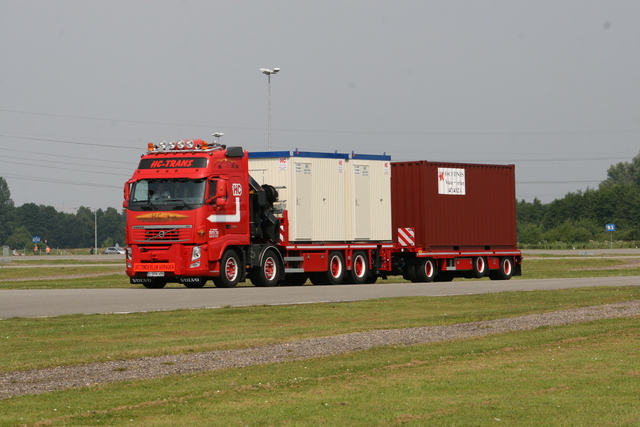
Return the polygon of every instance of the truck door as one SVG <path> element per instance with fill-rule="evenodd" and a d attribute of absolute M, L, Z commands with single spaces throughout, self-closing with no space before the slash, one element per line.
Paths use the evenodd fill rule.
<path fill-rule="evenodd" d="M 232 235 L 242 235 L 248 239 L 245 235 L 248 233 L 248 215 L 246 197 L 246 186 L 241 181 L 241 177 L 229 177 L 228 179 L 222 178 L 214 179 L 210 181 L 209 195 L 208 201 L 212 208 L 211 214 L 208 215 L 207 220 L 210 226 L 209 233 L 209 238 L 215 238 Z"/>

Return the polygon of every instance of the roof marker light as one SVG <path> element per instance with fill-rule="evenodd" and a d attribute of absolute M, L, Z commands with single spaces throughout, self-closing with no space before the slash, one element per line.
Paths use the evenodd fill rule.
<path fill-rule="evenodd" d="M 155 145 L 152 143 L 148 143 L 148 151 L 155 151 Z"/>

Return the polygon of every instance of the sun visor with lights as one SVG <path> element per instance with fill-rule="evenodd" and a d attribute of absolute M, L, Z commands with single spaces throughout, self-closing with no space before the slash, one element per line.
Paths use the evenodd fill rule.
<path fill-rule="evenodd" d="M 161 152 L 184 151 L 203 151 L 217 149 L 225 149 L 226 145 L 220 145 L 216 143 L 210 144 L 206 141 L 202 140 L 181 140 L 177 141 L 168 141 L 170 142 L 163 141 L 157 144 L 148 143 L 148 152 Z"/>

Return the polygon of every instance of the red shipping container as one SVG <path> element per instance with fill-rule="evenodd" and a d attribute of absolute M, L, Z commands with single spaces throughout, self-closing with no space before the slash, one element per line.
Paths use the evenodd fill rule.
<path fill-rule="evenodd" d="M 415 245 L 431 251 L 460 251 L 517 249 L 516 223 L 515 165 L 496 165 L 449 163 L 418 161 L 416 162 L 391 162 L 392 224 L 395 238 L 397 244 L 397 229 L 402 228 L 413 228 L 415 233 Z"/>

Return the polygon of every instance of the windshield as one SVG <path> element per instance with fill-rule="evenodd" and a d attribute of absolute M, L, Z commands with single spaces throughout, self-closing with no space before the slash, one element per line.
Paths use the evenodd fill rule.
<path fill-rule="evenodd" d="M 200 179 L 174 178 L 176 179 L 146 179 L 135 182 L 132 187 L 131 198 L 129 205 L 129 209 L 152 210 L 185 210 L 198 208 L 204 204 L 204 197 L 206 180 Z"/>

